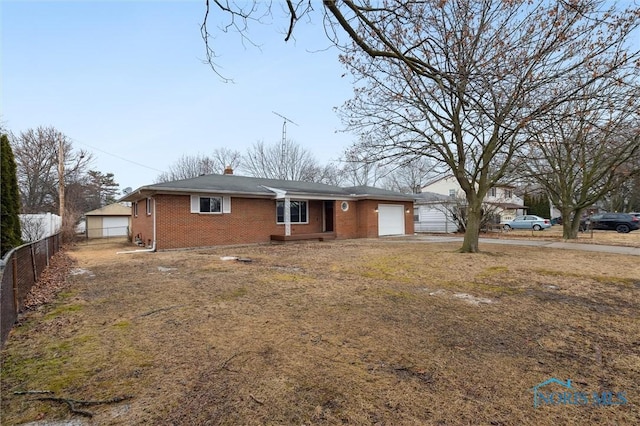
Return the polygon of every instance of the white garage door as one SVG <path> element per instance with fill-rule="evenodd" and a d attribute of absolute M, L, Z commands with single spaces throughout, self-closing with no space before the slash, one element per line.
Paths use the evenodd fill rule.
<path fill-rule="evenodd" d="M 379 236 L 388 235 L 405 235 L 404 210 L 404 206 L 402 205 L 378 204 L 378 232 Z"/>
<path fill-rule="evenodd" d="M 127 236 L 128 232 L 128 217 L 124 216 L 120 217 L 113 216 L 115 217 L 103 217 L 103 237 L 123 236 Z"/>

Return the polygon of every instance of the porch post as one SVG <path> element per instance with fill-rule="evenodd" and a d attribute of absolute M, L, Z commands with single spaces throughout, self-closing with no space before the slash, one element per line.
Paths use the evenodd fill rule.
<path fill-rule="evenodd" d="M 284 212 L 285 232 L 285 236 L 290 236 L 291 234 L 291 227 L 290 206 L 290 198 L 287 196 L 285 196 L 284 201 Z"/>

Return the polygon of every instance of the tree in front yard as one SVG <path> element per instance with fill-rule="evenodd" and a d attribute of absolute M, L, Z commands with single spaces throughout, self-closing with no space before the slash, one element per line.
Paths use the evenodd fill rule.
<path fill-rule="evenodd" d="M 490 188 L 516 172 L 515 156 L 528 142 L 524 129 L 531 122 L 554 114 L 559 107 L 582 96 L 585 88 L 593 87 L 616 70 L 638 60 L 639 53 L 628 48 L 630 35 L 640 24 L 640 11 L 633 6 L 621 11 L 617 3 L 592 0 L 574 1 L 531 1 L 527 0 L 391 1 L 372 4 L 368 1 L 324 1 L 317 10 L 307 1 L 288 0 L 284 15 L 287 19 L 285 40 L 290 39 L 296 28 L 316 10 L 321 13 L 324 26 L 319 36 L 325 36 L 342 51 L 341 59 L 356 81 L 353 98 L 341 109 L 347 129 L 367 136 L 357 149 L 371 160 L 402 161 L 407 158 L 425 157 L 451 172 L 465 193 L 468 206 L 467 226 L 461 252 L 477 252 L 482 212 L 482 201 Z M 247 37 L 247 25 L 274 17 L 271 2 L 214 2 L 216 9 L 230 20 L 224 29 L 237 29 L 242 37 Z M 206 14 L 201 28 L 209 62 L 217 70 L 215 55 L 207 25 L 210 9 L 206 1 Z"/>
<path fill-rule="evenodd" d="M 590 207 L 603 200 L 613 192 L 617 192 L 640 174 L 640 169 L 635 165 L 640 154 L 640 89 L 637 69 L 632 67 L 628 70 L 621 69 L 592 87 L 581 91 L 582 96 L 558 109 L 554 115 L 529 123 L 528 128 L 531 141 L 520 162 L 522 170 L 528 170 L 530 175 L 548 194 L 553 204 L 560 209 L 563 220 L 563 239 L 576 239 L 583 213 Z"/>
<path fill-rule="evenodd" d="M 375 135 L 358 148 L 373 158 L 397 161 L 416 156 L 427 157 L 451 172 L 464 192 L 467 204 L 466 230 L 461 252 L 476 252 L 482 220 L 482 202 L 490 188 L 521 170 L 517 155 L 529 145 L 527 130 L 529 125 L 556 115 L 567 104 L 583 97 L 586 89 L 598 86 L 616 70 L 629 64 L 638 57 L 636 53 L 626 53 L 626 38 L 639 23 L 637 11 L 602 10 L 595 2 L 574 2 L 476 1 L 466 0 L 454 2 L 390 2 L 392 6 L 361 10 L 362 21 L 355 31 L 371 50 L 388 53 L 373 60 L 359 42 L 344 47 L 342 61 L 358 82 L 353 99 L 342 108 L 344 120 L 350 130 Z"/>

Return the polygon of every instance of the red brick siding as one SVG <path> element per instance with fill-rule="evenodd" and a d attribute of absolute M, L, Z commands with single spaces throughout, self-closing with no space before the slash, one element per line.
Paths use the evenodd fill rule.
<path fill-rule="evenodd" d="M 361 200 L 357 203 L 359 204 L 358 221 L 358 236 L 362 238 L 372 238 L 378 236 L 378 218 L 376 210 L 378 205 L 382 201 L 374 200 Z"/>
<path fill-rule="evenodd" d="M 201 247 L 219 245 L 268 242 L 272 234 L 285 234 L 285 225 L 276 223 L 276 201 L 271 199 L 252 199 L 231 197 L 231 214 L 199 214 L 190 212 L 190 195 L 156 195 L 156 214 L 157 250 L 188 247 Z M 308 224 L 291 224 L 291 234 L 322 232 L 323 222 L 323 201 L 309 200 Z M 141 234 L 143 242 L 153 238 L 152 216 L 147 216 L 139 210 L 139 216 L 132 220 L 133 235 Z M 145 205 L 143 199 L 139 206 Z"/>
<path fill-rule="evenodd" d="M 138 215 L 134 216 L 134 203 L 132 203 L 131 232 L 135 242 L 136 237 L 140 237 L 145 244 L 152 244 L 153 240 L 153 216 L 146 213 L 146 202 L 144 198 L 138 201 Z"/>
<path fill-rule="evenodd" d="M 348 205 L 348 210 L 344 212 L 341 208 L 342 201 L 336 201 L 334 204 L 334 230 L 336 234 L 336 238 L 343 239 L 358 238 L 358 201 L 347 201 Z"/>
<path fill-rule="evenodd" d="M 190 195 L 155 195 L 157 241 L 156 248 L 160 250 L 173 248 L 202 247 L 220 245 L 269 242 L 272 234 L 285 235 L 285 225 L 276 223 L 276 201 L 272 199 L 256 199 L 231 197 L 231 214 L 199 214 L 190 212 Z M 372 200 L 348 201 L 350 207 L 345 213 L 340 207 L 341 201 L 334 202 L 334 231 L 338 239 L 378 237 L 378 228 L 376 208 L 379 203 L 402 204 L 412 212 L 405 217 L 406 234 L 413 234 L 413 206 L 411 202 L 403 203 Z M 324 202 L 320 200 L 309 200 L 308 224 L 291 224 L 291 234 L 317 233 L 323 231 L 323 222 Z M 145 209 L 145 199 L 139 201 L 138 217 L 132 217 L 132 236 L 140 235 L 145 244 L 153 240 L 153 215 L 147 216 Z"/>
<path fill-rule="evenodd" d="M 378 236 L 378 214 L 377 209 L 379 204 L 403 205 L 403 209 L 405 212 L 404 222 L 405 228 L 405 235 L 411 235 L 414 233 L 413 212 L 413 202 L 388 201 L 372 200 L 359 200 L 358 227 L 358 236 L 362 238 L 373 238 Z M 409 213 L 405 213 L 408 209 Z"/>

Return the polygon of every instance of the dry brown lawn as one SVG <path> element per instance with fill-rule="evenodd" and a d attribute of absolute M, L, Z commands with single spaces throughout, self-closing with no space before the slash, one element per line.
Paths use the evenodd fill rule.
<path fill-rule="evenodd" d="M 112 244 L 78 246 L 68 252 L 76 263 L 65 290 L 54 301 L 26 315 L 12 333 L 2 353 L 2 425 L 13 425 L 30 421 L 80 418 L 98 425 L 312 425 L 467 425 L 640 424 L 640 257 L 634 256 L 485 244 L 481 254 L 457 254 L 458 243 L 407 242 L 383 239 L 248 246 L 153 253 L 115 254 L 131 246 Z M 572 381 L 574 392 L 622 392 L 628 403 L 608 406 L 584 405 L 533 406 L 533 386 L 551 377 Z M 45 396 L 105 402 L 79 407 L 94 414 L 92 419 L 71 414 L 67 404 L 38 398 Z M 220 260 L 224 256 L 239 256 L 252 262 Z M 550 385 L 544 390 L 564 392 L 559 385 Z M 15 394 L 35 390 L 52 394 Z M 129 397 L 121 402 L 107 403 L 116 397 Z"/>
<path fill-rule="evenodd" d="M 556 241 L 564 241 L 570 243 L 588 244 L 611 245 L 634 247 L 640 247 L 640 231 L 633 231 L 629 233 L 623 234 L 611 231 L 593 230 L 578 233 L 577 239 L 567 240 L 562 240 L 562 227 L 557 225 L 542 231 L 520 230 L 513 230 L 506 232 L 490 232 L 481 234 L 481 238 L 493 238 L 526 239 Z"/>

